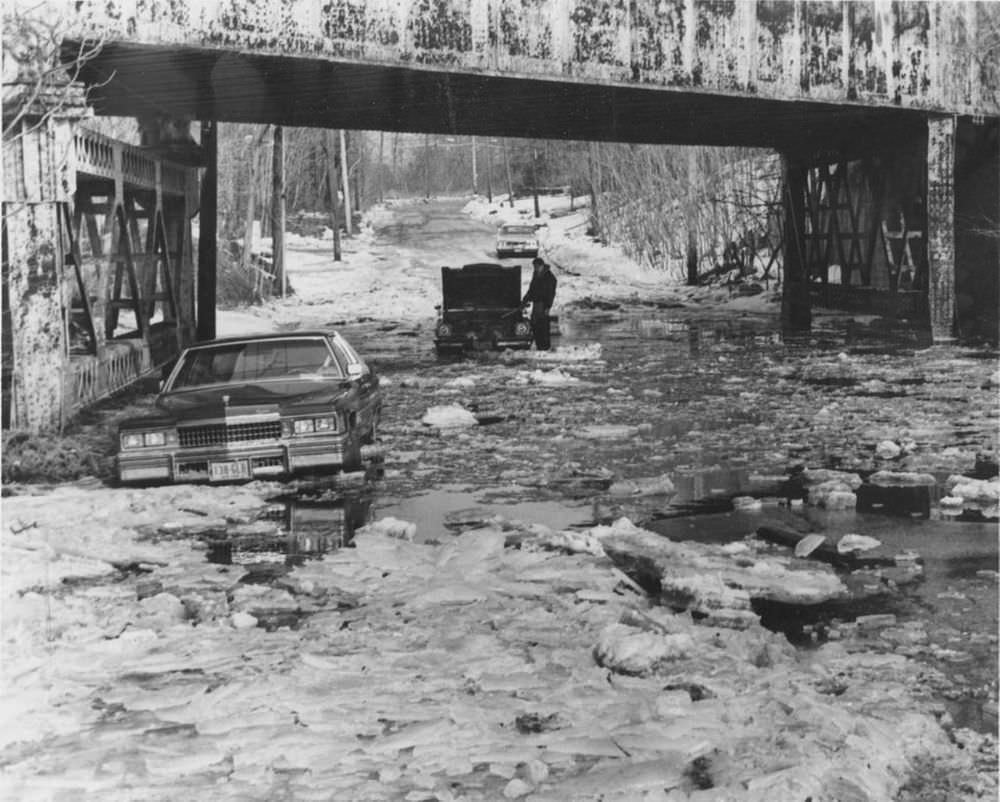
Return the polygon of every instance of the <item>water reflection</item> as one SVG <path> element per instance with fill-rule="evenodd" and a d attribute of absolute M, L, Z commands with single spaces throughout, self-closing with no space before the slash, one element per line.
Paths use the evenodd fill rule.
<path fill-rule="evenodd" d="M 355 531 L 371 520 L 371 499 L 363 496 L 346 496 L 333 500 L 318 501 L 298 499 L 284 500 L 269 507 L 252 526 L 232 528 L 223 538 L 211 540 L 208 545 L 208 560 L 214 563 L 248 565 L 268 563 L 290 566 L 301 565 L 306 559 L 317 558 L 348 545 L 352 542 Z"/>

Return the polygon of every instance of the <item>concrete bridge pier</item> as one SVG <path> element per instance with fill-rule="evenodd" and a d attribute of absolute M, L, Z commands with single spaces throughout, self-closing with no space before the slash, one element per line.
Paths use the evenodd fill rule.
<path fill-rule="evenodd" d="M 76 187 L 71 157 L 75 124 L 87 113 L 82 94 L 67 90 L 65 96 L 43 94 L 24 105 L 4 103 L 4 128 L 14 127 L 4 143 L 3 222 L 3 348 L 4 352 L 3 399 L 5 425 L 30 431 L 59 431 L 69 416 L 71 381 L 69 366 L 67 319 L 64 312 L 70 301 L 65 273 L 66 257 L 61 224 L 62 205 L 70 202 Z"/>
<path fill-rule="evenodd" d="M 980 218 L 1000 219 L 995 179 L 991 187 L 969 186 L 968 177 L 956 182 L 958 176 L 996 173 L 996 159 L 993 127 L 976 134 L 977 125 L 963 123 L 966 139 L 973 143 L 957 148 L 958 120 L 955 116 L 927 114 L 903 132 L 885 133 L 869 142 L 783 153 L 783 223 L 784 245 L 783 324 L 787 330 L 810 330 L 812 306 L 819 305 L 906 320 L 928 331 L 933 342 L 951 342 L 957 335 L 956 305 L 959 289 L 974 298 L 982 288 L 995 294 L 996 279 L 990 282 L 989 250 L 996 256 L 997 245 L 970 220 L 956 218 L 956 201 L 977 208 Z M 982 304 L 966 313 L 967 318 L 982 316 Z M 957 276 L 956 259 L 969 262 Z"/>
<path fill-rule="evenodd" d="M 783 154 L 782 159 L 784 188 L 783 195 L 784 213 L 783 217 L 784 269 L 782 304 L 782 326 L 787 331 L 809 331 L 811 327 L 810 277 L 805 252 L 807 237 L 807 225 L 805 199 L 807 194 L 806 177 L 807 171 L 804 164 L 791 155 Z"/>
<path fill-rule="evenodd" d="M 927 118 L 926 171 L 926 254 L 928 269 L 928 302 L 931 332 L 934 343 L 952 342 L 955 338 L 955 312 L 956 292 L 955 269 L 955 150 L 956 120 L 953 115 Z"/>

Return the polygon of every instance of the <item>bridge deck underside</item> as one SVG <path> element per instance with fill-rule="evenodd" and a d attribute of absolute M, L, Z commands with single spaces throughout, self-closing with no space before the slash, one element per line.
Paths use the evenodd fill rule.
<path fill-rule="evenodd" d="M 81 78 L 92 87 L 90 97 L 98 114 L 120 116 L 153 113 L 204 120 L 281 124 L 286 126 L 359 129 L 668 144 L 770 147 L 785 151 L 836 149 L 844 153 L 862 152 L 920 132 L 925 113 L 918 110 L 816 102 L 798 102 L 705 91 L 638 87 L 480 73 L 453 73 L 438 69 L 350 63 L 308 58 L 245 54 L 214 50 L 111 43 L 86 65 Z"/>

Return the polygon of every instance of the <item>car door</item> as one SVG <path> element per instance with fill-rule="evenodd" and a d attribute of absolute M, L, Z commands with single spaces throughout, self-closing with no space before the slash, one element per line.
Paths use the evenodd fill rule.
<path fill-rule="evenodd" d="M 342 369 L 356 388 L 358 398 L 355 424 L 363 439 L 373 438 L 377 427 L 381 406 L 381 395 L 378 379 L 374 372 L 349 344 L 339 334 L 330 338 L 331 347 Z"/>

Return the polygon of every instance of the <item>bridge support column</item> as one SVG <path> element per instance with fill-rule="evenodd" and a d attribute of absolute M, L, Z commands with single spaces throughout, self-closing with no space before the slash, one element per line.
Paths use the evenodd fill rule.
<path fill-rule="evenodd" d="M 782 324 L 785 329 L 793 331 L 808 331 L 811 327 L 811 314 L 808 271 L 805 258 L 805 208 L 804 204 L 806 173 L 805 168 L 788 155 L 782 155 L 785 190 L 783 200 L 784 206 Z"/>
<path fill-rule="evenodd" d="M 64 275 L 65 256 L 59 205 L 71 200 L 75 187 L 73 128 L 86 111 L 81 98 L 71 87 L 25 101 L 28 105 L 4 102 L 3 263 L 3 378 L 4 424 L 33 434 L 60 430 L 67 417 L 70 382 L 67 310 L 71 302 L 70 289 Z"/>
<path fill-rule="evenodd" d="M 952 342 L 955 337 L 955 188 L 954 174 L 956 118 L 950 117 L 927 117 L 927 231 L 928 297 L 932 339 L 936 342 Z"/>
<path fill-rule="evenodd" d="M 201 144 L 205 153 L 206 167 L 203 175 L 200 195 L 197 288 L 197 340 L 208 340 L 216 337 L 217 250 L 217 122 L 201 122 Z"/>

